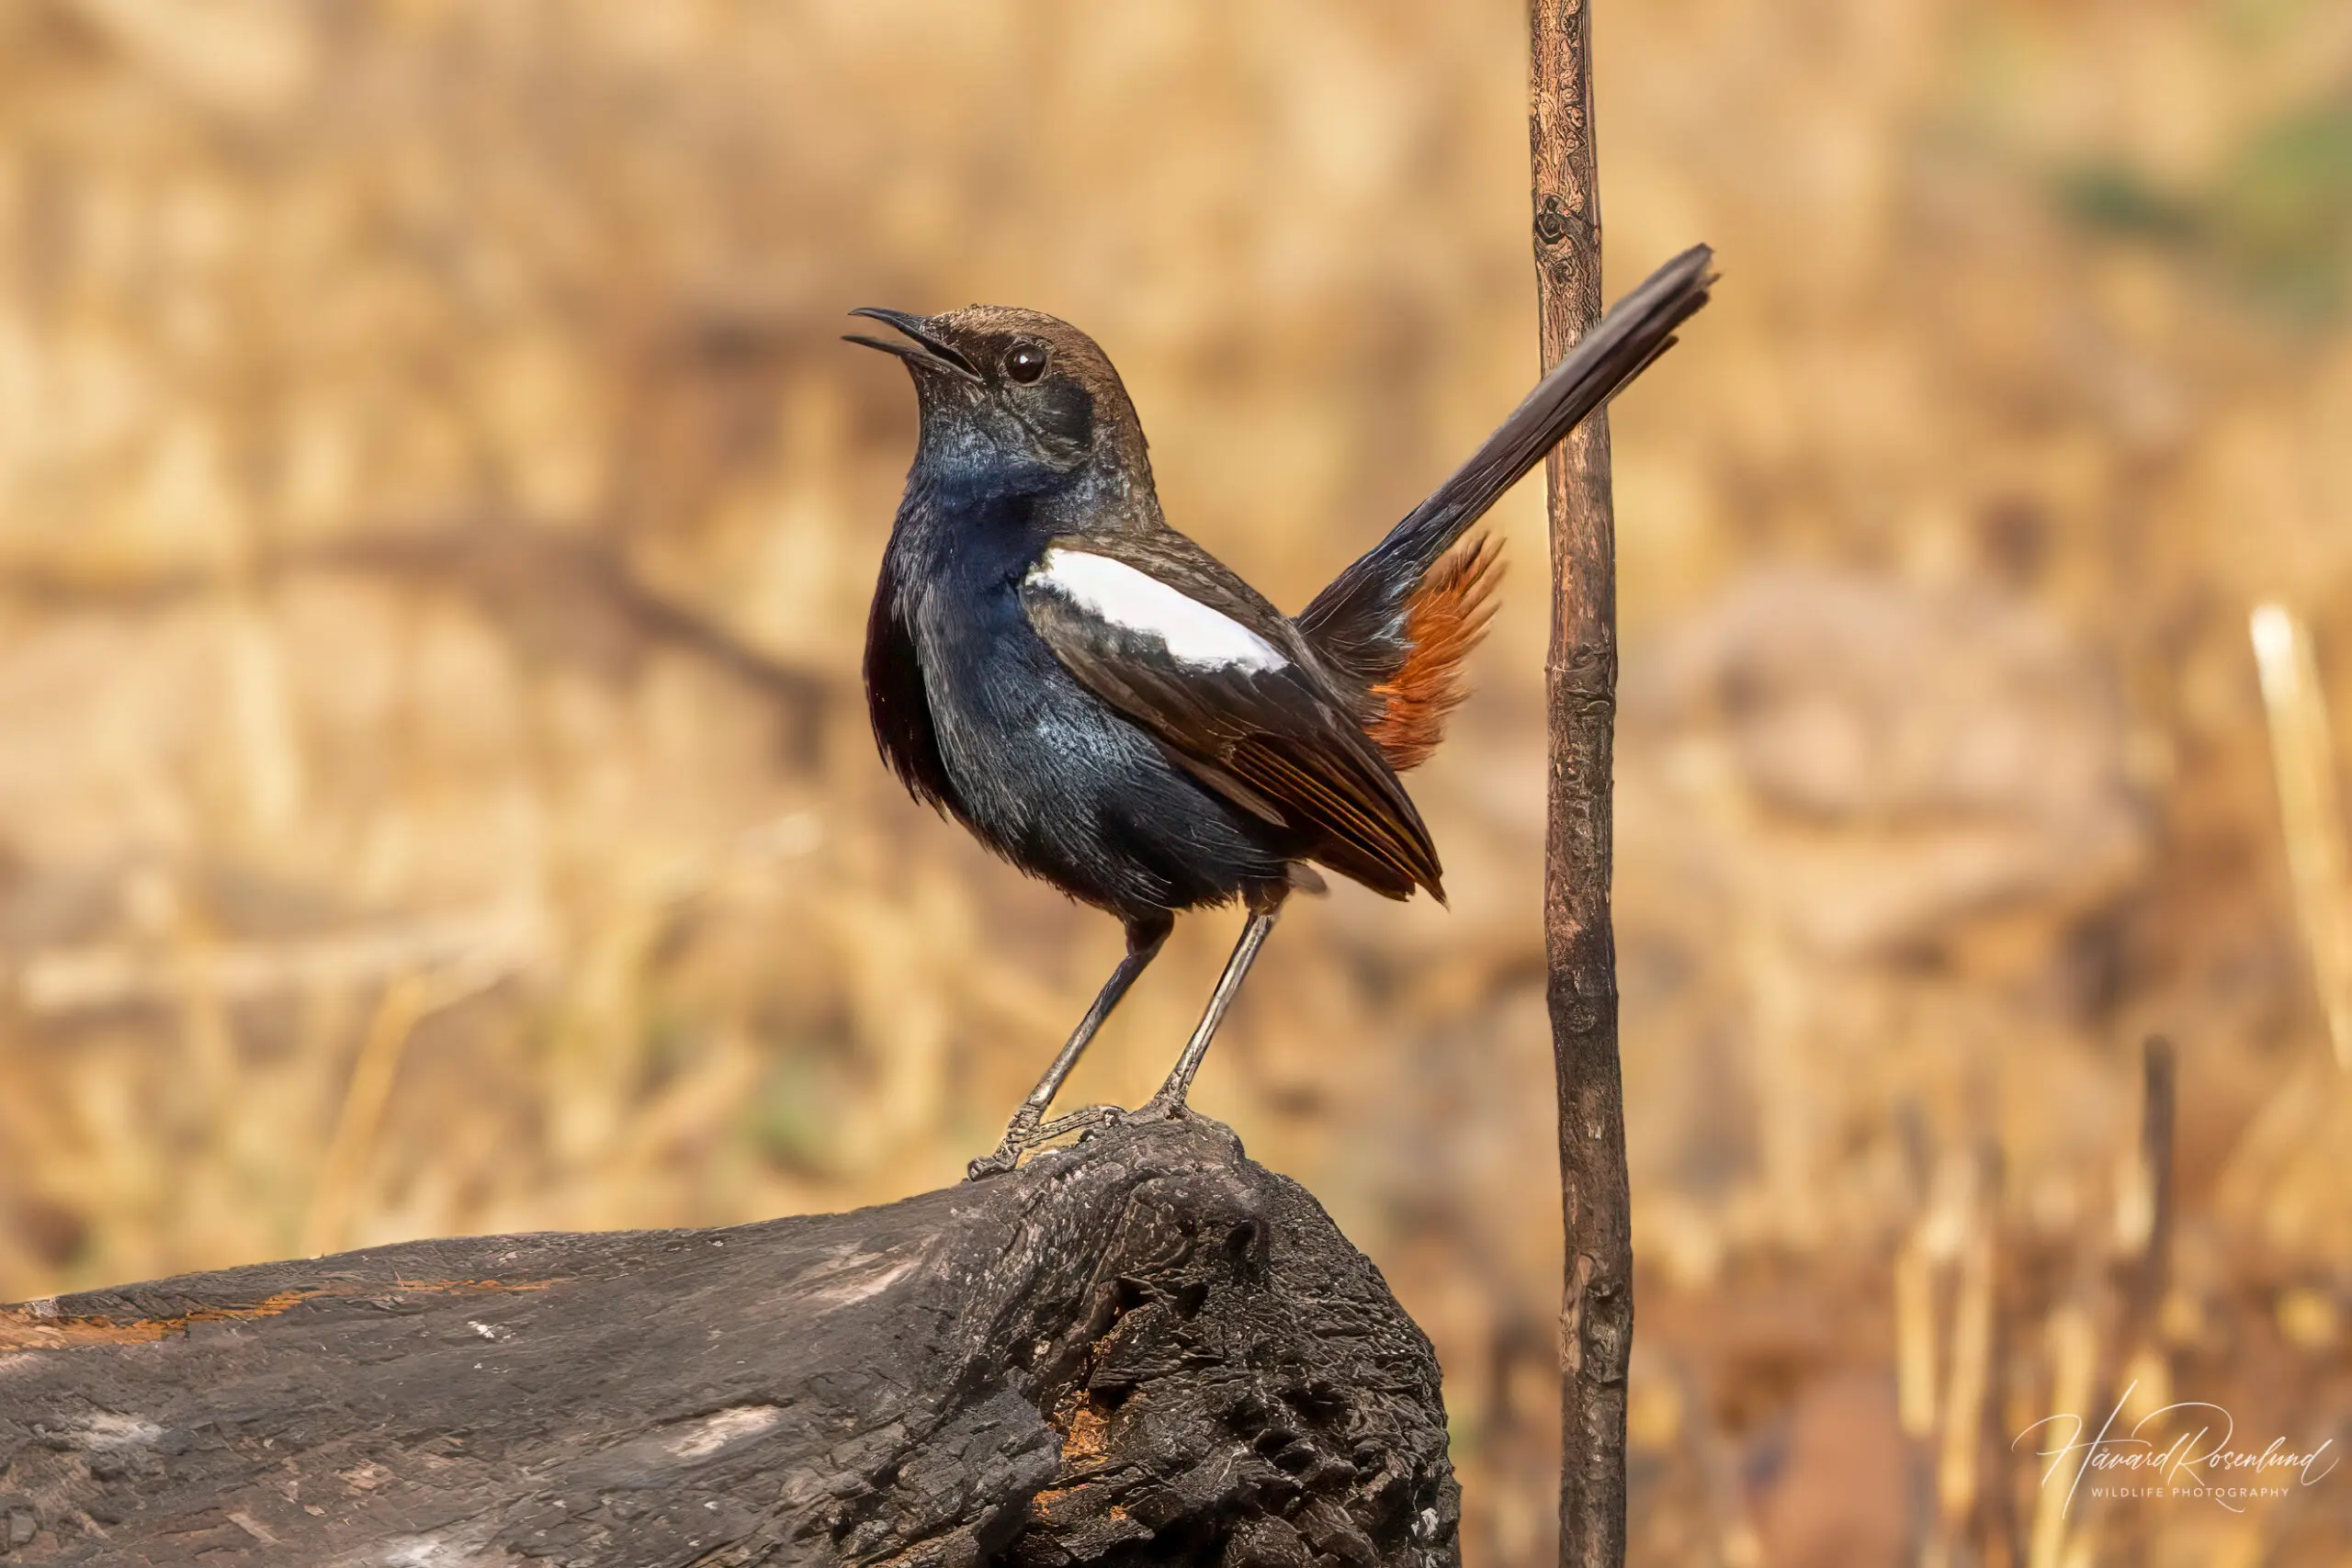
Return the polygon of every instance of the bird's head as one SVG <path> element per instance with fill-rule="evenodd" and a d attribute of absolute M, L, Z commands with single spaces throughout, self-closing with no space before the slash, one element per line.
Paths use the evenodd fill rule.
<path fill-rule="evenodd" d="M 919 395 L 922 426 L 917 465 L 939 483 L 974 494 L 1014 495 L 1049 490 L 1087 473 L 1148 483 L 1148 467 L 1140 426 L 1121 379 L 1104 353 L 1085 333 L 1050 315 L 1017 308 L 976 305 L 929 317 L 874 307 L 851 312 L 884 322 L 903 335 L 904 342 L 849 333 L 846 340 L 898 355 L 906 363 Z"/>

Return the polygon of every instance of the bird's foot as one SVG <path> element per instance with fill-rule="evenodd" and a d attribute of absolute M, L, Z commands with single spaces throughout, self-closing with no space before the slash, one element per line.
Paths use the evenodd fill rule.
<path fill-rule="evenodd" d="M 1036 1142 L 1037 1131 L 1043 1113 L 1042 1106 L 1023 1103 L 1011 1121 L 997 1149 L 988 1156 L 974 1159 L 967 1164 L 967 1180 L 976 1180 L 1014 1169 L 1023 1153 Z"/>
<path fill-rule="evenodd" d="M 1122 1107 L 1108 1105 L 1095 1105 L 1068 1113 L 1046 1123 L 1036 1131 L 1034 1143 L 1042 1144 L 1074 1133 L 1084 1134 L 1119 1125 L 1132 1119 L 1134 1114 Z"/>
<path fill-rule="evenodd" d="M 1119 1124 L 1132 1114 L 1117 1106 L 1090 1106 L 1041 1123 L 1041 1113 L 1025 1108 L 1015 1116 L 996 1151 L 968 1163 L 967 1179 L 977 1180 L 1014 1169 L 1024 1154 L 1072 1133 L 1083 1133 Z"/>
<path fill-rule="evenodd" d="M 1014 1169 L 1026 1145 L 1018 1144 L 1001 1144 L 998 1149 L 988 1156 L 974 1158 L 967 1163 L 967 1180 L 975 1181 Z"/>

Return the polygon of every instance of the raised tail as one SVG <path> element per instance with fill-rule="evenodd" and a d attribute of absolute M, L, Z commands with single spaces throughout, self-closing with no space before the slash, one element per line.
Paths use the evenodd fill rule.
<path fill-rule="evenodd" d="M 1296 618 L 1296 624 L 1330 665 L 1363 696 L 1364 723 L 1397 767 L 1411 766 L 1427 755 L 1459 693 L 1456 668 L 1484 626 L 1491 557 L 1482 544 L 1444 571 L 1435 570 L 1467 530 L 1579 423 L 1672 345 L 1676 328 L 1707 303 L 1712 250 L 1700 244 L 1669 261 L 1607 312 L 1472 456 L 1368 552 L 1346 568 Z"/>

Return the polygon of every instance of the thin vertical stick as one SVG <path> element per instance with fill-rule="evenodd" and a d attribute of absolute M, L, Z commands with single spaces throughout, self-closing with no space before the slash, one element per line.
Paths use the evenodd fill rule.
<path fill-rule="evenodd" d="M 1633 1331 L 1630 1213 L 1617 1034 L 1618 1007 L 1610 909 L 1612 737 L 1616 670 L 1612 513 L 1606 421 L 1596 413 L 1547 460 L 1554 614 L 1546 672 L 1550 771 L 1546 887 L 1548 989 L 1557 1082 L 1566 1275 L 1561 1322 L 1563 1446 L 1560 1485 L 1560 1561 L 1565 1568 L 1615 1568 L 1625 1560 L 1625 1382 Z M 1600 220 L 1592 131 L 1589 12 L 1586 0 L 1534 0 L 1531 7 L 1531 155 L 1542 356 L 1548 368 L 1599 320 L 1602 308 Z"/>
<path fill-rule="evenodd" d="M 1938 1406 L 1934 1260 L 1927 1248 L 1915 1239 L 1905 1243 L 1898 1254 L 1894 1269 L 1894 1312 L 1896 1327 L 1898 1424 L 1906 1438 L 1925 1442 L 1936 1430 Z"/>
<path fill-rule="evenodd" d="M 2083 1301 L 2074 1298 L 2053 1309 L 2047 1325 L 2048 1351 L 2053 1369 L 2051 1411 L 2095 1424 L 2098 1415 L 2093 1410 L 2098 1366 L 2097 1333 L 2092 1312 Z M 2064 1568 L 2070 1540 L 2069 1505 L 2075 1497 L 2075 1478 L 2088 1450 L 2088 1443 L 2077 1446 L 2070 1438 L 2038 1480 L 2028 1560 L 2030 1568 Z"/>
<path fill-rule="evenodd" d="M 2147 1224 L 2135 1267 L 2130 1309 L 2141 1330 L 2149 1331 L 2158 1316 L 2168 1283 L 2175 1202 L 2174 1153 L 2177 1097 L 2177 1056 L 2169 1040 L 2153 1035 L 2143 1044 L 2143 1102 L 2137 1178 L 2143 1185 Z"/>
<path fill-rule="evenodd" d="M 1993 1160 L 1982 1156 L 1961 1255 L 1951 1336 L 1951 1356 L 1944 1400 L 1942 1444 L 1936 1473 L 1945 1541 L 1955 1544 L 1982 1540 L 1979 1509 L 1985 1418 L 1995 1370 L 1997 1199 L 1991 1188 Z"/>
<path fill-rule="evenodd" d="M 2327 706 L 2309 630 L 2293 612 L 2278 604 L 2264 604 L 2252 614 L 2250 628 L 2269 727 L 2288 861 L 2315 983 L 2340 1068 L 2352 1074 L 2352 849 L 2347 849 L 2344 806 L 2340 797 Z"/>
<path fill-rule="evenodd" d="M 1905 1439 L 1906 1500 L 1911 1542 L 1908 1561 L 1924 1565 L 1933 1563 L 1941 1534 L 1934 1499 L 1934 1457 L 1939 1409 L 1937 1306 L 1939 1263 L 1924 1222 L 1899 1250 L 1894 1269 L 1898 1427 Z"/>

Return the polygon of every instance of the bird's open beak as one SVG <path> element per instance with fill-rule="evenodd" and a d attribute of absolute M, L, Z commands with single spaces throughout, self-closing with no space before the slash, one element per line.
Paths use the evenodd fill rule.
<path fill-rule="evenodd" d="M 911 365 L 927 366 L 978 381 L 981 378 L 967 357 L 929 329 L 926 319 L 905 312 L 881 308 L 869 307 L 854 310 L 849 313 L 883 321 L 913 341 L 903 344 L 859 333 L 843 334 L 842 340 L 898 355 Z"/>

